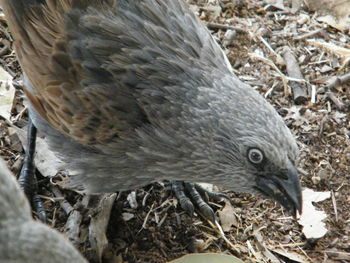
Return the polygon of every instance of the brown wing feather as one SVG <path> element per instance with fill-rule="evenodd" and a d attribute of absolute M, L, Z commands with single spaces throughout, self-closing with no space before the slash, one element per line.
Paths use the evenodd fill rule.
<path fill-rule="evenodd" d="M 83 77 L 80 61 L 74 61 L 68 51 L 67 29 L 64 14 L 75 8 L 84 9 L 90 5 L 97 5 L 105 1 L 47 0 L 35 1 L 31 0 L 27 2 L 23 1 L 3 0 L 2 3 L 15 39 L 15 46 L 18 57 L 26 76 L 29 80 L 32 88 L 26 88 L 25 92 L 35 110 L 55 128 L 82 144 L 89 145 L 111 143 L 119 137 L 127 133 L 135 127 L 126 123 L 121 124 L 116 115 L 111 112 L 103 112 L 99 109 L 110 99 L 110 94 L 104 92 L 100 87 L 99 91 L 88 89 L 82 85 Z M 30 6 L 29 2 L 34 3 Z"/>
<path fill-rule="evenodd" d="M 26 91 L 34 107 L 53 127 L 84 145 L 102 144 L 106 147 L 111 146 L 121 137 L 128 136 L 137 128 L 149 123 L 154 126 L 171 125 L 176 129 L 185 111 L 187 115 L 190 102 L 197 103 L 199 92 L 198 86 L 212 85 L 203 77 L 214 70 L 227 74 L 231 74 L 221 50 L 195 15 L 191 12 L 183 1 L 148 0 L 17 0 L 0 0 L 4 3 L 5 11 L 16 40 L 16 48 L 23 68 L 33 88 Z"/>

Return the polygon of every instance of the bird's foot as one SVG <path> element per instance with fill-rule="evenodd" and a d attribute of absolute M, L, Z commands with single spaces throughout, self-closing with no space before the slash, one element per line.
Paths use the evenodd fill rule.
<path fill-rule="evenodd" d="M 37 192 L 38 188 L 37 179 L 35 173 L 27 169 L 26 168 L 27 164 L 24 164 L 22 168 L 18 182 L 20 186 L 25 193 L 27 197 L 31 204 L 32 208 L 37 214 L 38 218 L 43 222 L 45 223 L 47 222 L 47 218 L 45 210 L 41 199 L 38 195 Z"/>
<path fill-rule="evenodd" d="M 230 199 L 227 195 L 223 193 L 213 192 L 206 189 L 200 185 L 195 183 L 189 183 L 181 181 L 175 181 L 171 182 L 171 186 L 172 190 L 175 194 L 179 201 L 181 206 L 186 212 L 192 216 L 194 212 L 194 207 L 196 206 L 202 214 L 213 222 L 215 222 L 215 214 L 212 208 L 208 204 L 207 202 L 209 198 L 215 199 L 215 200 L 223 198 Z M 202 200 L 204 196 L 205 200 Z"/>
<path fill-rule="evenodd" d="M 37 179 L 35 173 L 34 157 L 35 149 L 36 133 L 36 129 L 30 119 L 28 127 L 28 132 L 27 139 L 28 137 L 27 148 L 25 155 L 24 163 L 22 167 L 18 182 L 20 186 L 25 193 L 31 204 L 33 210 L 37 212 L 38 217 L 42 222 L 46 223 L 47 219 L 46 213 L 41 199 L 38 195 L 38 186 Z"/>

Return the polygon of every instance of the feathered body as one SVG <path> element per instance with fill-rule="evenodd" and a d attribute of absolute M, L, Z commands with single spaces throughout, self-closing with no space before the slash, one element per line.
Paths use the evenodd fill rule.
<path fill-rule="evenodd" d="M 256 184 L 257 178 L 270 176 L 285 172 L 294 163 L 298 152 L 296 142 L 281 118 L 270 104 L 251 87 L 243 83 L 233 74 L 224 53 L 200 21 L 183 1 L 147 0 L 44 0 L 18 1 L 2 0 L 5 12 L 13 15 L 8 17 L 16 42 L 16 51 L 26 77 L 26 93 L 30 101 L 32 118 L 37 129 L 44 133 L 52 148 L 68 165 L 62 169 L 70 169 L 69 186 L 91 193 L 109 192 L 135 188 L 162 179 L 213 183 L 235 191 L 257 193 Z M 247 152 L 252 148 L 260 149 L 264 155 L 264 165 L 256 166 L 247 159 Z"/>

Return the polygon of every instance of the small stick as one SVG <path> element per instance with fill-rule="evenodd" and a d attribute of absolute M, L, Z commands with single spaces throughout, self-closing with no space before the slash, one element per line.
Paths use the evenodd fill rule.
<path fill-rule="evenodd" d="M 72 205 L 66 201 L 62 193 L 57 186 L 53 186 L 52 185 L 51 190 L 54 194 L 57 199 L 61 201 L 59 201 L 61 207 L 65 212 L 68 216 L 74 209 Z"/>
<path fill-rule="evenodd" d="M 285 46 L 283 49 L 283 56 L 286 64 L 287 70 L 288 75 L 293 78 L 302 79 L 304 79 L 297 61 L 293 54 L 292 53 L 289 47 Z M 306 86 L 299 82 L 294 81 L 290 81 L 290 85 L 293 91 L 293 94 L 294 100 L 296 104 L 300 104 L 304 103 L 307 99 L 307 91 Z"/>
<path fill-rule="evenodd" d="M 341 76 L 337 76 L 331 79 L 327 86 L 328 89 L 330 89 L 334 88 L 343 84 L 350 83 L 350 73 L 348 73 L 346 74 Z"/>
<path fill-rule="evenodd" d="M 326 91 L 326 96 L 334 103 L 338 110 L 342 110 L 344 108 L 344 104 L 337 98 L 333 92 L 328 91 L 327 93 Z"/>
<path fill-rule="evenodd" d="M 93 207 L 92 208 L 95 212 L 91 217 L 89 228 L 89 240 L 91 248 L 94 253 L 91 260 L 93 262 L 102 262 L 102 257 L 103 253 L 108 246 L 108 242 L 106 232 L 108 225 L 113 204 L 117 196 L 116 192 L 111 194 L 103 194 L 96 196 L 90 196 L 92 201 L 94 199 L 98 202 L 93 202 Z"/>
<path fill-rule="evenodd" d="M 80 244 L 80 240 L 79 236 L 80 232 L 80 225 L 82 221 L 82 217 L 81 213 L 73 208 L 65 199 L 62 193 L 58 187 L 56 186 L 52 186 L 51 189 L 55 196 L 61 199 L 60 201 L 60 205 L 65 212 L 68 216 L 68 218 L 65 225 L 65 232 L 66 236 L 73 244 L 73 245 L 77 246 Z"/>
<path fill-rule="evenodd" d="M 316 96 L 317 90 L 316 92 L 316 87 L 317 86 L 313 85 L 311 87 L 311 103 L 314 104 L 316 103 Z"/>
<path fill-rule="evenodd" d="M 323 28 L 319 28 L 319 29 L 314 30 L 310 32 L 306 33 L 305 34 L 294 37 L 294 40 L 302 40 L 313 36 L 318 34 L 319 33 L 323 31 Z"/>
<path fill-rule="evenodd" d="M 247 33 L 247 30 L 243 29 L 242 28 L 229 25 L 225 24 L 221 24 L 212 22 L 208 22 L 210 23 L 207 23 L 207 27 L 210 29 L 219 29 L 230 30 L 234 30 L 238 32 L 245 33 Z"/>
<path fill-rule="evenodd" d="M 338 222 L 338 217 L 337 206 L 334 192 L 331 190 L 331 194 L 332 202 L 335 214 L 335 221 Z"/>

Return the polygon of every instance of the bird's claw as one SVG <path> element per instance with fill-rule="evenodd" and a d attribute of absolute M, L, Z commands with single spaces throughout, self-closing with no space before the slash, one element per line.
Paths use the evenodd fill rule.
<path fill-rule="evenodd" d="M 192 183 L 188 183 L 181 181 L 175 181 L 171 183 L 172 189 L 179 201 L 182 208 L 191 216 L 193 216 L 194 210 L 194 205 L 198 208 L 202 215 L 207 218 L 213 222 L 215 222 L 215 214 L 212 208 L 208 205 L 207 200 L 208 202 L 208 197 L 216 200 L 218 199 L 225 198 L 230 199 L 226 194 L 209 191 L 198 184 Z M 205 198 L 205 201 L 202 199 Z"/>

